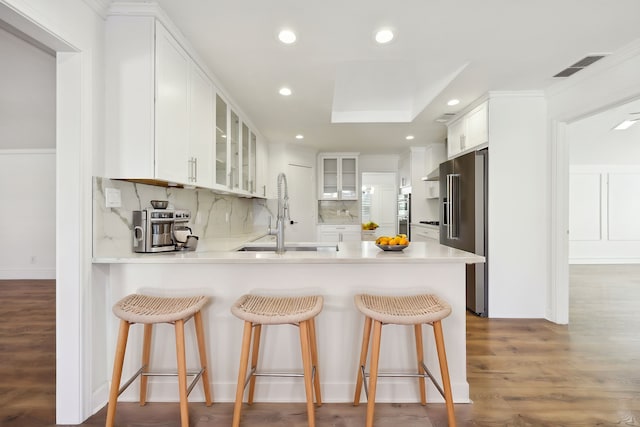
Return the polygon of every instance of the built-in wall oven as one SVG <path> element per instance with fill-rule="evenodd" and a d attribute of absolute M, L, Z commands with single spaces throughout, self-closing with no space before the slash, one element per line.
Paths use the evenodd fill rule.
<path fill-rule="evenodd" d="M 397 225 L 397 234 L 405 234 L 410 241 L 411 238 L 410 234 L 411 212 L 411 194 L 409 193 L 398 194 Z"/>

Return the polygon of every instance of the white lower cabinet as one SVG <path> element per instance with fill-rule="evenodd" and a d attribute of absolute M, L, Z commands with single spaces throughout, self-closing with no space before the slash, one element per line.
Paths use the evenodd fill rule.
<path fill-rule="evenodd" d="M 317 240 L 320 242 L 331 242 L 354 241 L 361 241 L 361 225 L 317 225 Z"/>
<path fill-rule="evenodd" d="M 439 230 L 434 228 L 430 228 L 412 225 L 411 228 L 411 241 L 416 242 L 421 242 L 434 241 L 439 242 Z"/>

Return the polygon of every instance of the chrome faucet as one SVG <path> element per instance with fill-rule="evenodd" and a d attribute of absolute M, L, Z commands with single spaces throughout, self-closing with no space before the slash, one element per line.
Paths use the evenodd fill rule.
<path fill-rule="evenodd" d="M 281 254 L 285 252 L 285 218 L 290 221 L 288 201 L 288 189 L 286 177 L 285 173 L 280 173 L 277 178 L 278 200 L 278 206 L 276 224 L 276 230 L 272 229 L 271 224 L 271 217 L 269 220 L 268 235 L 276 235 L 276 253 Z M 284 183 L 284 193 L 283 195 L 282 188 Z"/>

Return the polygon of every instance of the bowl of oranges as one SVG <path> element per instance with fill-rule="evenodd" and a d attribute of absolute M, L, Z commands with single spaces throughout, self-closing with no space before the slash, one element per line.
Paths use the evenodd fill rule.
<path fill-rule="evenodd" d="M 382 236 L 377 238 L 375 242 L 376 246 L 384 251 L 401 251 L 407 247 L 408 247 L 410 243 L 405 234 L 399 234 L 393 237 L 389 236 Z"/>

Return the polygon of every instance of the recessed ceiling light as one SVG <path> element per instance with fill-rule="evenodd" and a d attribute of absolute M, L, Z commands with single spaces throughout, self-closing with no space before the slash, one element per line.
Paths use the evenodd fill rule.
<path fill-rule="evenodd" d="M 461 102 L 457 99 L 452 99 L 447 102 L 448 107 L 449 106 L 454 106 L 459 104 Z"/>
<path fill-rule="evenodd" d="M 406 140 L 413 140 L 414 138 L 414 136 L 412 135 L 408 135 L 407 137 L 406 135 Z"/>
<path fill-rule="evenodd" d="M 281 30 L 278 35 L 279 40 L 283 43 L 286 44 L 291 44 L 295 42 L 296 40 L 296 36 L 294 32 L 290 30 L 286 29 L 285 30 Z"/>
<path fill-rule="evenodd" d="M 629 128 L 633 125 L 638 121 L 640 120 L 640 119 L 635 119 L 631 120 L 625 120 L 614 127 L 614 130 L 625 130 Z"/>
<path fill-rule="evenodd" d="M 304 138 L 304 136 L 302 134 L 298 134 L 294 137 L 299 140 L 305 139 Z"/>
<path fill-rule="evenodd" d="M 284 96 L 290 96 L 292 93 L 291 89 L 287 87 L 282 87 L 279 91 L 280 94 Z"/>
<path fill-rule="evenodd" d="M 393 40 L 394 36 L 393 32 L 389 29 L 383 29 L 376 32 L 375 39 L 379 44 L 385 44 Z"/>

